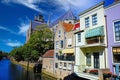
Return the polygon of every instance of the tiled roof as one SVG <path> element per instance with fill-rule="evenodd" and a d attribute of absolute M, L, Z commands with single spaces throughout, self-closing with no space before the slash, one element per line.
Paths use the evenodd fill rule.
<path fill-rule="evenodd" d="M 31 27 L 34 31 L 36 27 L 36 26 L 41 25 L 46 23 L 43 22 L 35 21 L 31 21 Z"/>
<path fill-rule="evenodd" d="M 50 24 L 50 28 L 51 27 L 57 24 L 58 24 L 59 21 L 63 21 L 67 19 L 70 20 L 75 19 L 75 16 L 74 16 L 72 11 L 70 10 L 69 9 L 66 13 L 61 16 L 56 20 L 54 22 Z"/>
<path fill-rule="evenodd" d="M 54 50 L 49 50 L 46 52 L 45 53 L 43 56 L 43 58 L 53 58 L 54 56 Z"/>
<path fill-rule="evenodd" d="M 62 24 L 64 29 L 65 29 L 66 32 L 68 32 L 72 30 L 74 26 L 75 25 L 71 23 L 67 23 L 63 22 Z"/>
<path fill-rule="evenodd" d="M 75 30 L 80 27 L 80 23 L 79 22 L 75 24 L 73 30 Z"/>

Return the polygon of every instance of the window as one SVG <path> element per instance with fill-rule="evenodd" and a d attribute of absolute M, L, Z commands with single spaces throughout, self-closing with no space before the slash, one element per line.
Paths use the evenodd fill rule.
<path fill-rule="evenodd" d="M 93 52 L 94 62 L 94 68 L 97 68 L 97 70 L 100 66 L 99 53 L 100 52 L 95 52 L 94 54 Z"/>
<path fill-rule="evenodd" d="M 61 43 L 61 48 L 63 48 L 63 40 L 61 40 L 60 45 Z"/>
<path fill-rule="evenodd" d="M 56 53 L 56 58 L 58 58 L 58 53 Z"/>
<path fill-rule="evenodd" d="M 72 38 L 68 38 L 70 39 L 67 39 L 67 46 L 70 47 L 72 46 Z"/>
<path fill-rule="evenodd" d="M 58 63 L 55 63 L 55 68 L 58 68 Z"/>
<path fill-rule="evenodd" d="M 50 60 L 50 64 L 52 65 L 53 64 L 53 60 Z"/>
<path fill-rule="evenodd" d="M 59 67 L 60 68 L 62 68 L 62 62 L 60 62 Z"/>
<path fill-rule="evenodd" d="M 85 26 L 86 28 L 90 26 L 90 21 L 88 16 L 86 19 L 85 17 Z"/>
<path fill-rule="evenodd" d="M 59 30 L 58 35 L 58 37 L 61 37 L 61 30 Z"/>
<path fill-rule="evenodd" d="M 120 63 L 120 47 L 114 47 L 112 48 L 113 54 L 113 62 L 116 63 Z"/>
<path fill-rule="evenodd" d="M 81 42 L 81 33 L 76 34 L 78 35 L 78 42 Z"/>
<path fill-rule="evenodd" d="M 97 14 L 93 14 L 95 15 L 92 15 L 92 25 L 97 25 Z"/>
<path fill-rule="evenodd" d="M 68 69 L 71 70 L 72 68 L 72 64 L 70 62 L 68 65 Z"/>
<path fill-rule="evenodd" d="M 86 53 L 86 64 L 87 66 L 91 66 L 91 54 L 90 53 Z"/>
<path fill-rule="evenodd" d="M 118 22 L 114 22 L 114 29 L 115 31 L 114 30 L 115 34 L 115 41 L 120 41 L 120 21 L 116 21 Z"/>
<path fill-rule="evenodd" d="M 60 48 L 59 47 L 59 41 L 56 41 L 56 49 Z"/>
<path fill-rule="evenodd" d="M 66 63 L 64 63 L 64 67 L 66 67 Z"/>

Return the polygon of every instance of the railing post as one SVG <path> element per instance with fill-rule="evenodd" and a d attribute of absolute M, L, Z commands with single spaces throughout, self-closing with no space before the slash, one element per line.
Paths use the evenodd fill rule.
<path fill-rule="evenodd" d="M 99 80 L 104 80 L 103 77 L 103 72 L 100 68 L 98 71 Z"/>

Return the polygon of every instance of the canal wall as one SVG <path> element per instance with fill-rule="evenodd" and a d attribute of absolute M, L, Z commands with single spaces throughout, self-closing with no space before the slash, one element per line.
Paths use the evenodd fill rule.
<path fill-rule="evenodd" d="M 17 62 L 16 60 L 12 59 L 10 59 L 12 63 L 17 64 L 22 66 L 26 69 L 27 68 L 27 64 L 28 62 L 26 61 L 21 61 Z M 33 68 L 36 63 L 33 63 L 29 62 L 29 67 L 29 69 L 33 69 Z"/>
<path fill-rule="evenodd" d="M 43 69 L 42 70 L 42 74 L 48 75 L 48 76 L 53 78 L 53 80 L 61 80 L 57 77 L 58 76 L 54 74 L 47 71 Z M 18 62 L 13 59 L 11 59 L 11 62 L 15 64 L 23 66 L 26 70 L 27 68 L 27 64 L 28 62 L 26 61 L 22 61 Z M 29 62 L 29 69 L 29 70 L 33 70 L 33 68 L 36 63 L 33 63 Z"/>
<path fill-rule="evenodd" d="M 49 72 L 44 69 L 42 69 L 42 73 L 54 78 L 54 80 L 60 80 L 57 75 Z"/>

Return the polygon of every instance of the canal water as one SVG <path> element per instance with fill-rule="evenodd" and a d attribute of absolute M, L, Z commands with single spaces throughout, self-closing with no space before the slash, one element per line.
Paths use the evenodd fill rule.
<path fill-rule="evenodd" d="M 0 80 L 57 80 L 44 74 L 34 74 L 33 71 L 31 71 L 27 72 L 22 66 L 11 63 L 11 61 L 7 59 L 4 59 L 0 61 Z"/>

